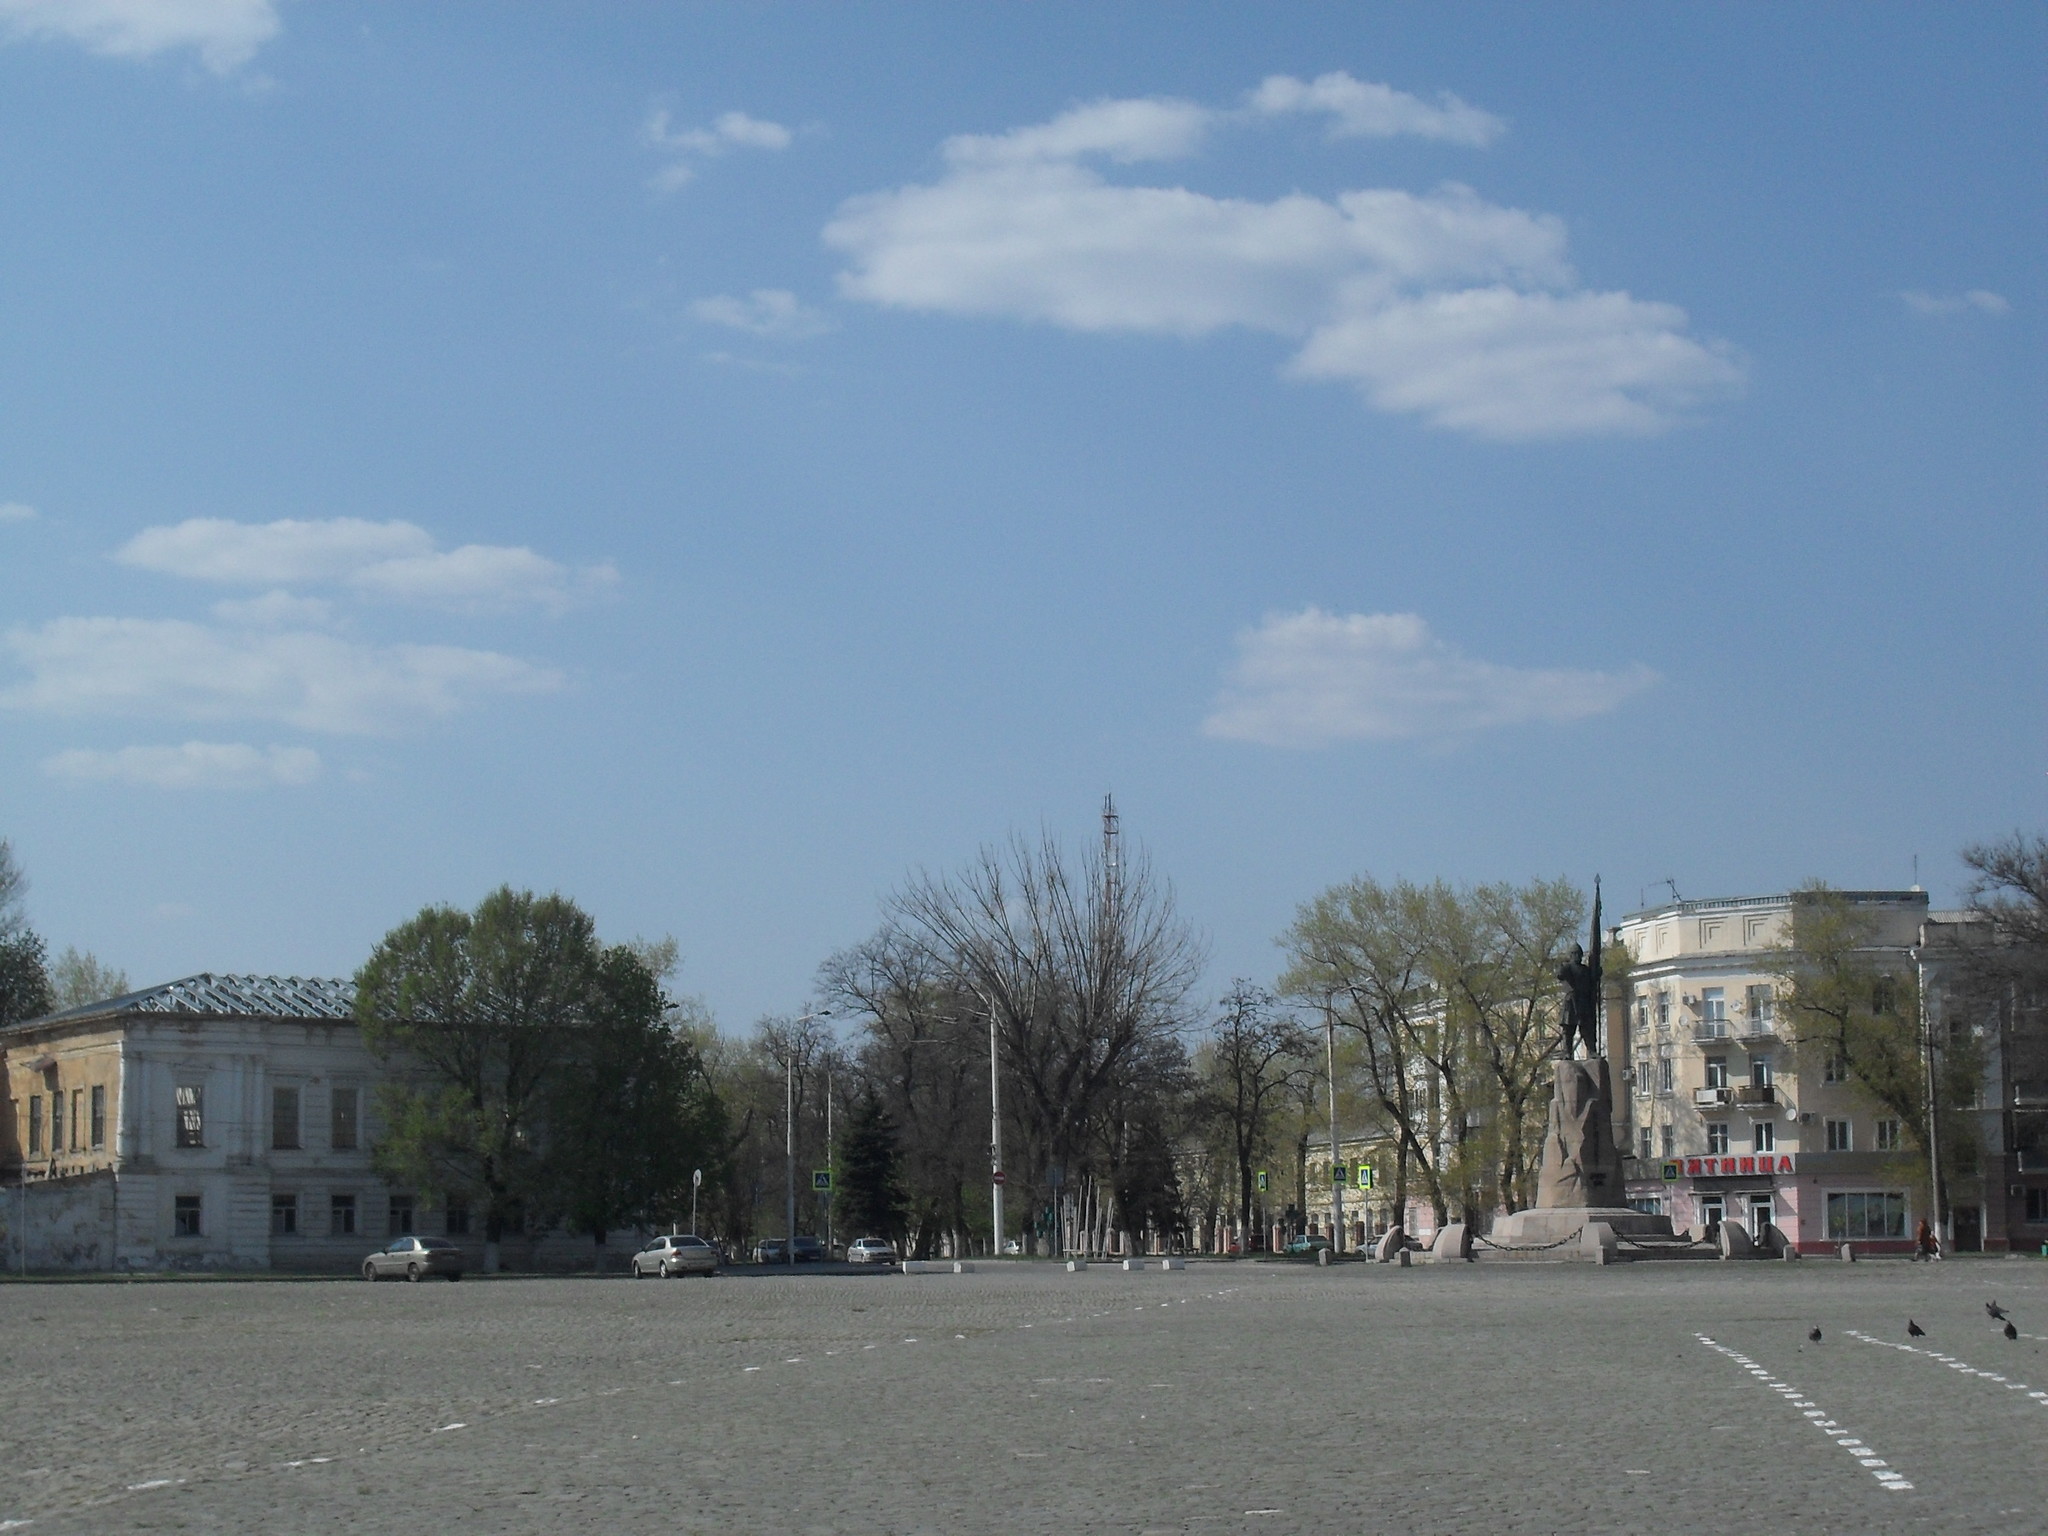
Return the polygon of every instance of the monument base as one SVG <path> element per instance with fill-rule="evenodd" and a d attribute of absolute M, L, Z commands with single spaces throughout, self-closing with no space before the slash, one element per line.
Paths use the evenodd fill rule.
<path fill-rule="evenodd" d="M 1535 1208 L 1496 1217 L 1486 1240 L 1502 1247 L 1535 1247 L 1568 1239 L 1593 1223 L 1605 1223 L 1617 1237 L 1671 1239 L 1675 1236 L 1669 1217 L 1625 1208 L 1588 1207 Z"/>

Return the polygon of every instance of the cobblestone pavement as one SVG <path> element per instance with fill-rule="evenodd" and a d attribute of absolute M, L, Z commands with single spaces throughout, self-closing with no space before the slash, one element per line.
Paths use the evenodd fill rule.
<path fill-rule="evenodd" d="M 1230 1532 L 2040 1532 L 2048 1528 L 2048 1263 L 1984 1258 L 1943 1264 L 1377 1267 L 1198 1263 L 1177 1274 L 1017 1265 L 965 1275 L 468 1282 L 460 1285 L 180 1282 L 0 1285 L 0 1528 L 46 1533 L 161 1532 L 999 1531 Z M 2023 1333 L 2010 1343 L 1982 1307 L 1995 1295 Z"/>

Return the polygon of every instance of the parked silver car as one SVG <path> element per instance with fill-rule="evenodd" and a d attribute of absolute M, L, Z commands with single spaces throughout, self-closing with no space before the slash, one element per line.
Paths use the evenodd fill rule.
<path fill-rule="evenodd" d="M 432 1275 L 443 1276 L 451 1282 L 461 1280 L 464 1268 L 463 1254 L 457 1245 L 443 1238 L 407 1236 L 393 1241 L 386 1247 L 367 1256 L 361 1268 L 363 1278 L 372 1282 L 386 1278 L 402 1278 L 415 1282 Z"/>
<path fill-rule="evenodd" d="M 708 1242 L 692 1234 L 671 1234 L 654 1238 L 632 1260 L 632 1274 L 635 1279 L 655 1276 L 666 1278 L 689 1274 L 714 1275 L 718 1270 L 718 1252 Z"/>
<path fill-rule="evenodd" d="M 898 1254 L 894 1246 L 886 1240 L 873 1237 L 863 1237 L 848 1245 L 846 1252 L 846 1261 L 855 1264 L 888 1264 L 897 1262 Z"/>

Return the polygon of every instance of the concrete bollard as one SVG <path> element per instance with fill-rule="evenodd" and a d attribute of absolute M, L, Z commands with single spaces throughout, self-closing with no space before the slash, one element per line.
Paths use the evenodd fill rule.
<path fill-rule="evenodd" d="M 1066 1272 L 1073 1273 L 1084 1271 L 1089 1267 L 1086 1258 L 1075 1258 L 1067 1261 L 1065 1266 Z"/>
<path fill-rule="evenodd" d="M 1145 1266 L 1143 1260 L 1135 1258 L 1127 1258 L 1122 1261 L 1122 1268 L 1125 1272 L 1142 1271 Z"/>
<path fill-rule="evenodd" d="M 1396 1255 L 1393 1261 L 1400 1267 L 1411 1267 L 1411 1260 L 1409 1251 L 1403 1247 Z"/>
<path fill-rule="evenodd" d="M 952 1265 L 952 1272 L 956 1274 L 966 1274 L 974 1272 L 974 1263 L 962 1261 L 955 1261 Z"/>
<path fill-rule="evenodd" d="M 1185 1269 L 1185 1260 L 1178 1257 L 1169 1256 L 1162 1258 L 1160 1265 L 1161 1271 L 1181 1271 Z"/>
<path fill-rule="evenodd" d="M 1838 1246 L 1838 1258 L 1844 1262 L 1856 1263 L 1856 1254 L 1851 1244 L 1844 1242 Z"/>
<path fill-rule="evenodd" d="M 1316 1252 L 1316 1262 L 1319 1267 L 1328 1267 L 1331 1259 L 1330 1249 L 1320 1248 Z"/>
<path fill-rule="evenodd" d="M 1800 1260 L 1801 1256 L 1798 1250 L 1789 1240 L 1784 1246 L 1781 1257 L 1784 1262 L 1796 1262 Z"/>

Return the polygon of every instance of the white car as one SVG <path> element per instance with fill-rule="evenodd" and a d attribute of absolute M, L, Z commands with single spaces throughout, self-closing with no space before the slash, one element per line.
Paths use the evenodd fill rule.
<path fill-rule="evenodd" d="M 895 1263 L 899 1257 L 892 1243 L 880 1238 L 866 1237 L 857 1240 L 848 1246 L 845 1261 L 856 1264 Z"/>
<path fill-rule="evenodd" d="M 672 1234 L 654 1238 L 632 1258 L 632 1274 L 635 1279 L 655 1276 L 666 1278 L 687 1274 L 715 1275 L 718 1265 L 718 1251 L 701 1238 L 690 1234 Z"/>

